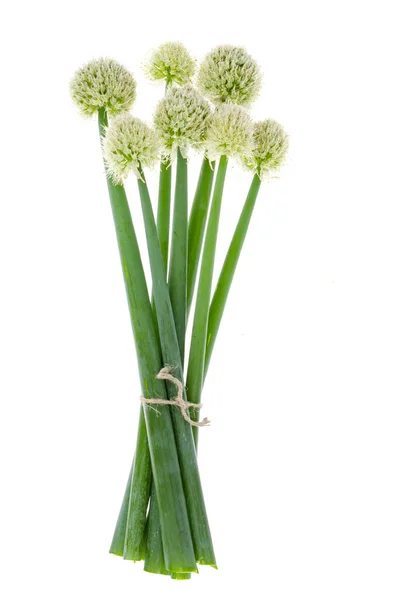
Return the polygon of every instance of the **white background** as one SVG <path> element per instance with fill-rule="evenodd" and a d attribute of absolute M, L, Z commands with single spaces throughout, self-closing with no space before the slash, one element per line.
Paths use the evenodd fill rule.
<path fill-rule="evenodd" d="M 391 2 L 342 1 L 198 2 L 71 1 L 62 3 L 39 0 L 3 6 L 1 29 L 1 148 L 2 191 L 0 223 L 1 299 L 1 436 L 0 587 L 4 600 L 24 599 L 209 598 L 244 596 L 273 600 L 396 599 L 397 595 L 396 378 L 397 313 L 396 159 L 395 28 Z M 254 118 L 277 118 L 292 136 L 289 160 L 279 179 L 263 186 L 225 316 L 205 391 L 203 415 L 211 417 L 213 425 L 201 434 L 200 465 L 220 571 L 203 568 L 189 583 L 144 574 L 141 567 L 107 554 L 133 451 L 138 411 L 139 383 L 118 255 L 94 121 L 82 121 L 70 101 L 67 85 L 75 69 L 92 57 L 112 56 L 133 71 L 139 84 L 134 114 L 149 120 L 162 90 L 144 79 L 140 66 L 148 50 L 167 40 L 181 40 L 198 59 L 219 42 L 244 45 L 261 64 L 264 75 L 263 94 L 252 110 Z M 224 200 L 217 266 L 217 274 L 251 178 L 237 167 L 229 170 Z M 134 180 L 127 187 L 140 238 L 143 232 Z M 193 190 L 200 160 L 192 156 L 189 176 Z M 148 177 L 154 198 L 157 174 Z"/>

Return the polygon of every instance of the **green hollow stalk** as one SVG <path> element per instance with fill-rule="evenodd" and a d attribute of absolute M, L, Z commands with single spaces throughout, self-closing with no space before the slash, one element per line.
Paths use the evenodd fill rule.
<path fill-rule="evenodd" d="M 112 541 L 110 549 L 110 553 L 120 556 L 124 556 L 124 551 L 126 531 L 130 499 L 130 495 L 131 483 L 134 469 L 135 457 L 134 458 L 130 471 L 122 503 Z M 139 415 L 143 415 L 142 411 Z M 145 422 L 144 425 L 146 429 Z"/>
<path fill-rule="evenodd" d="M 166 159 L 160 163 L 159 191 L 157 213 L 157 226 L 160 246 L 166 273 L 168 266 L 169 241 L 170 233 L 170 220 L 171 198 L 171 191 L 172 169 L 170 160 Z"/>
<path fill-rule="evenodd" d="M 127 560 L 143 560 L 146 546 L 145 539 L 146 515 L 150 492 L 150 488 L 152 484 L 150 457 L 149 454 L 149 466 L 141 458 L 140 453 L 142 452 L 141 445 L 137 446 L 136 453 L 134 458 L 128 503 L 128 508 L 125 532 L 124 543 L 123 558 Z M 138 438 L 147 440 L 146 425 L 144 412 L 141 408 L 140 412 L 138 428 Z M 148 450 L 147 442 L 146 440 L 145 457 L 146 457 Z M 148 488 L 147 477 L 150 477 Z M 145 503 L 147 509 L 143 512 Z"/>
<path fill-rule="evenodd" d="M 200 404 L 203 381 L 206 347 L 208 320 L 217 238 L 224 185 L 228 161 L 227 156 L 221 156 L 218 167 L 211 206 L 208 221 L 203 251 L 193 324 L 191 345 L 187 376 L 187 387 L 189 394 L 189 402 Z M 192 419 L 199 420 L 199 409 L 192 408 L 191 411 Z M 198 432 L 196 427 L 193 434 L 197 447 L 198 439 Z"/>
<path fill-rule="evenodd" d="M 129 560 L 137 561 L 145 559 L 146 541 L 146 525 L 143 527 L 144 509 L 144 505 L 148 503 L 147 495 L 148 491 L 146 476 L 147 465 L 145 461 L 139 460 L 138 465 L 139 471 L 135 471 L 135 455 L 131 467 L 123 500 L 113 537 L 109 552 Z M 141 409 L 138 428 L 138 439 L 144 439 L 146 436 L 146 425 L 143 411 Z M 141 481 L 141 495 L 139 492 L 139 485 Z M 151 467 L 149 462 L 149 471 L 151 474 Z M 133 477 L 135 482 L 132 486 Z"/>
<path fill-rule="evenodd" d="M 262 182 L 256 173 L 253 179 L 229 248 L 225 259 L 223 265 L 211 303 L 209 312 L 204 372 L 204 379 L 207 373 L 217 335 L 235 272 L 251 219 L 260 187 Z"/>
<path fill-rule="evenodd" d="M 159 240 L 165 271 L 167 274 L 169 248 L 170 226 L 171 192 L 172 170 L 170 158 L 160 162 L 159 192 L 158 197 L 157 220 L 157 227 Z M 161 536 L 158 505 L 154 485 L 152 487 L 149 512 L 147 518 L 147 534 L 144 570 L 151 573 L 171 575 L 166 569 Z M 153 310 L 155 316 L 157 328 L 157 320 L 154 302 L 152 302 Z M 190 577 L 190 573 L 185 575 Z"/>
<path fill-rule="evenodd" d="M 147 521 L 147 534 L 144 570 L 151 573 L 170 575 L 169 571 L 166 569 L 161 534 L 159 510 L 155 489 L 153 485 L 150 500 L 150 509 Z"/>
<path fill-rule="evenodd" d="M 171 199 L 172 168 L 170 159 L 168 158 L 160 162 L 159 191 L 158 195 L 157 218 L 157 226 L 160 245 L 165 267 L 166 274 L 168 267 L 169 243 L 170 235 L 170 221 Z M 156 328 L 157 330 L 157 320 L 154 302 L 152 302 Z"/>
<path fill-rule="evenodd" d="M 177 154 L 177 166 L 174 203 L 172 231 L 172 240 L 168 284 L 180 354 L 183 369 L 185 345 L 186 319 L 187 301 L 187 261 L 188 239 L 188 176 L 187 159 L 183 157 L 180 149 L 178 147 Z"/>
<path fill-rule="evenodd" d="M 130 510 L 128 515 L 134 518 L 127 525 L 126 536 L 130 536 L 129 527 L 134 531 L 131 535 L 131 543 L 139 559 L 142 554 L 142 547 L 145 536 L 146 513 L 151 481 L 151 465 L 158 501 L 164 552 L 167 569 L 172 572 L 193 572 L 197 571 L 181 475 L 170 410 L 164 406 L 158 406 L 155 411 L 147 407 L 143 408 L 146 428 L 140 426 L 131 481 L 129 505 L 132 498 L 136 498 L 133 516 Z M 165 397 L 166 389 L 164 382 L 156 379 L 155 375 L 161 369 L 162 361 L 150 300 L 138 245 L 124 188 L 122 185 L 116 185 L 107 177 L 108 188 L 116 232 L 137 353 L 142 392 L 145 397 Z M 102 136 L 107 123 L 107 116 L 105 110 L 99 110 L 99 128 Z"/>
<path fill-rule="evenodd" d="M 133 560 L 142 560 L 142 546 L 145 535 L 146 515 L 150 495 L 151 477 L 151 470 L 150 457 L 144 413 L 141 407 L 140 412 L 135 455 L 128 479 L 126 491 L 124 495 L 109 552 Z M 125 270 L 126 263 L 131 249 L 134 257 L 137 253 L 137 244 L 132 224 L 128 233 L 130 217 L 127 199 L 123 186 L 115 186 L 108 176 L 107 179 L 108 189 L 117 236 L 131 318 L 132 321 L 131 304 L 130 300 L 132 296 L 130 288 L 131 284 Z M 106 111 L 101 108 L 98 112 L 98 121 L 100 138 L 103 138 L 108 121 Z M 119 234 L 120 225 L 122 228 L 124 222 L 127 235 Z M 129 249 L 128 238 L 130 233 L 133 244 Z M 132 320 L 133 331 L 135 336 L 135 325 Z"/>
<path fill-rule="evenodd" d="M 157 227 L 159 240 L 165 271 L 167 274 L 169 248 L 170 226 L 171 194 L 172 169 L 170 159 L 166 159 L 160 162 L 159 192 L 158 196 L 157 219 Z M 150 573 L 168 575 L 170 574 L 166 569 L 161 534 L 158 505 L 154 486 L 152 483 L 149 512 L 147 518 L 147 533 L 145 557 L 144 570 Z M 153 310 L 155 316 L 157 328 L 157 320 L 154 302 L 152 302 Z M 190 573 L 185 575 L 190 577 Z"/>
<path fill-rule="evenodd" d="M 181 412 L 177 407 L 172 407 L 172 415 L 180 465 L 196 559 L 198 563 L 210 565 L 216 567 L 215 559 L 207 516 L 204 501 L 191 426 L 183 417 Z M 183 374 L 178 342 L 170 299 L 151 201 L 143 172 L 140 170 L 141 179 L 138 179 L 138 183 L 147 242 L 153 285 L 153 291 L 157 315 L 162 354 L 164 363 L 173 366 L 173 375 L 183 383 Z M 167 384 L 168 397 L 172 398 L 177 394 L 173 384 Z M 166 562 L 167 570 L 178 573 L 178 569 L 170 569 Z M 156 485 L 156 491 L 158 496 L 158 490 Z"/>
<path fill-rule="evenodd" d="M 196 280 L 207 218 L 213 182 L 215 166 L 215 162 L 210 162 L 206 156 L 203 159 L 195 194 L 190 214 L 188 230 L 188 262 L 187 285 L 187 318 L 189 315 L 193 298 Z"/>

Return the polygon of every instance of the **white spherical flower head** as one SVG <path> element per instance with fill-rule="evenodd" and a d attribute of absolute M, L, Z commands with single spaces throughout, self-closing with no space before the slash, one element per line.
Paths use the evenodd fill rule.
<path fill-rule="evenodd" d="M 129 114 L 123 114 L 114 118 L 109 126 L 106 130 L 106 135 L 103 141 L 103 150 L 108 172 L 112 177 L 115 182 L 119 183 L 128 176 L 130 172 L 134 173 L 138 178 L 142 178 L 139 171 L 141 167 L 151 167 L 155 164 L 159 157 L 159 143 L 156 133 L 148 126 L 145 123 Z"/>
<path fill-rule="evenodd" d="M 73 100 L 83 116 L 90 116 L 100 109 L 106 109 L 110 115 L 115 115 L 129 110 L 135 100 L 136 94 L 136 82 L 132 75 L 121 65 L 112 59 L 104 58 L 100 58 L 91 61 L 78 70 L 75 74 L 70 83 L 70 91 Z"/>
<path fill-rule="evenodd" d="M 259 122 L 254 125 L 254 147 L 251 155 L 244 160 L 245 165 L 251 170 L 255 171 L 262 180 L 270 178 L 272 174 L 280 169 L 285 162 L 289 146 L 289 138 L 284 129 L 277 121 L 270 119 Z"/>
<path fill-rule="evenodd" d="M 222 155 L 229 157 L 242 158 L 248 155 L 252 152 L 253 144 L 253 123 L 249 115 L 241 108 L 237 106 L 229 104 L 225 104 L 218 107 L 212 116 L 208 130 L 207 141 L 207 150 L 209 159 L 213 160 Z"/>
<path fill-rule="evenodd" d="M 162 143 L 164 154 L 174 156 L 178 146 L 185 157 L 189 147 L 201 148 L 206 139 L 211 110 L 210 104 L 198 93 L 192 85 L 187 84 L 178 88 L 169 88 L 164 98 L 159 102 L 154 115 L 154 125 Z"/>
<path fill-rule="evenodd" d="M 227 45 L 221 45 L 216 48 L 205 57 L 199 68 L 197 85 L 200 92 L 216 104 L 228 102 L 242 106 L 249 106 L 257 97 L 261 88 L 262 77 L 259 66 L 253 58 L 248 54 L 244 48 Z"/>
<path fill-rule="evenodd" d="M 164 80 L 168 85 L 175 84 L 182 85 L 190 82 L 194 75 L 196 67 L 196 62 L 189 54 L 183 44 L 176 42 L 169 42 L 161 45 L 151 53 L 148 60 L 144 66 L 144 69 L 148 77 L 152 80 Z"/>

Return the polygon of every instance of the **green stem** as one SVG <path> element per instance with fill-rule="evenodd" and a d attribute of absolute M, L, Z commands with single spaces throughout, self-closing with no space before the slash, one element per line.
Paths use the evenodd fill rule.
<path fill-rule="evenodd" d="M 202 246 L 213 182 L 215 166 L 215 162 L 209 161 L 207 157 L 204 157 L 191 210 L 189 221 L 188 236 L 188 264 L 187 287 L 187 316 L 189 315 L 192 303 Z"/>
<path fill-rule="evenodd" d="M 215 255 L 221 208 L 222 198 L 227 167 L 227 156 L 222 156 L 219 162 L 210 211 L 204 245 L 193 325 L 191 347 L 189 359 L 187 379 L 187 388 L 189 392 L 189 401 L 198 404 L 200 403 L 202 390 L 209 309 L 210 303 Z M 191 409 L 193 420 L 199 420 L 199 409 Z M 194 432 L 196 446 L 198 441 L 198 430 Z"/>
<path fill-rule="evenodd" d="M 110 552 L 119 555 L 125 555 L 125 543 L 128 537 L 128 557 L 132 560 L 140 560 L 142 553 L 142 544 L 145 533 L 146 514 L 150 494 L 151 472 L 150 456 L 143 410 L 141 407 L 135 456 L 128 480 L 127 487 L 120 510 L 111 546 Z M 128 203 L 123 186 L 115 186 L 108 176 L 107 179 L 108 189 L 116 231 L 123 271 L 133 330 L 135 335 L 135 324 L 133 320 L 131 298 L 130 282 L 125 271 L 125 267 L 132 255 L 135 259 L 138 247 L 129 212 Z M 105 134 L 105 129 L 108 123 L 107 115 L 105 109 L 99 109 L 98 114 L 98 123 L 101 140 Z M 128 243 L 131 236 L 132 244 Z M 139 249 L 138 254 L 140 262 Z"/>
<path fill-rule="evenodd" d="M 159 191 L 157 213 L 157 226 L 160 245 L 166 272 L 167 272 L 168 262 L 169 243 L 170 231 L 170 216 L 171 194 L 171 189 L 172 169 L 170 161 L 168 160 L 160 163 Z"/>
<path fill-rule="evenodd" d="M 180 354 L 183 368 L 186 324 L 187 280 L 187 259 L 188 233 L 187 229 L 188 217 L 188 190 L 187 167 L 187 159 L 183 157 L 178 147 L 177 156 L 177 167 L 175 193 L 173 216 L 172 237 L 169 278 L 169 291 L 173 312 Z"/>
<path fill-rule="evenodd" d="M 163 550 L 160 524 L 159 509 L 154 486 L 152 486 L 152 489 L 150 501 L 150 509 L 147 522 L 147 537 L 145 559 L 144 570 L 151 573 L 170 575 L 166 568 Z"/>
<path fill-rule="evenodd" d="M 134 467 L 135 458 L 134 459 L 130 471 L 122 504 L 113 537 L 109 552 L 122 557 L 124 553 L 124 549 L 129 506 L 131 484 Z"/>
<path fill-rule="evenodd" d="M 199 474 L 195 449 L 191 427 L 183 417 L 180 410 L 172 406 L 172 414 L 179 459 L 195 552 L 197 562 L 210 565 L 216 566 Z M 178 342 L 169 294 L 150 197 L 142 170 L 138 182 L 146 235 L 153 285 L 153 291 L 157 315 L 162 354 L 164 363 L 174 366 L 174 374 L 183 384 L 183 374 Z M 169 399 L 175 396 L 175 387 L 171 384 L 167 386 Z M 169 568 L 166 551 L 164 547 L 167 570 L 177 573 L 177 569 Z M 158 502 L 161 509 L 160 497 Z"/>
<path fill-rule="evenodd" d="M 261 184 L 260 179 L 256 174 L 253 179 L 244 205 L 223 265 L 221 273 L 212 299 L 209 313 L 204 373 L 204 378 L 207 372 L 215 342 L 236 268 L 245 239 Z"/>
<path fill-rule="evenodd" d="M 147 518 L 147 532 L 146 549 L 144 570 L 151 573 L 170 575 L 166 569 L 162 542 L 157 499 L 155 493 L 155 489 L 152 484 L 149 512 Z M 168 263 L 170 224 L 171 186 L 172 173 L 171 162 L 168 160 L 160 163 L 160 173 L 157 218 L 157 227 L 161 252 L 163 260 L 165 272 L 167 273 Z M 157 318 L 154 301 L 152 301 L 153 312 L 156 324 L 157 333 L 158 331 Z"/>
<path fill-rule="evenodd" d="M 170 411 L 168 407 L 158 406 L 155 411 L 146 406 L 144 410 L 146 428 L 140 427 L 135 458 L 135 463 L 131 483 L 130 500 L 135 495 L 137 503 L 129 527 L 133 532 L 128 531 L 130 546 L 140 559 L 142 552 L 142 546 L 145 535 L 145 527 L 140 524 L 145 521 L 151 480 L 150 469 L 151 464 L 159 506 L 160 518 L 164 550 L 168 570 L 175 572 L 188 572 L 197 570 L 189 527 L 188 518 Z M 164 398 L 166 393 L 164 382 L 156 379 L 155 374 L 161 369 L 162 363 L 149 295 L 139 249 L 124 188 L 120 185 L 115 185 L 108 176 L 107 182 L 119 248 L 138 360 L 143 397 L 155 397 Z M 99 113 L 99 128 L 102 136 L 107 123 L 107 114 L 102 109 Z"/>
<path fill-rule="evenodd" d="M 171 192 L 172 170 L 171 162 L 168 158 L 165 162 L 160 162 L 159 192 L 158 196 L 157 219 L 157 226 L 160 245 L 166 273 L 168 268 L 169 240 L 170 236 L 170 219 L 171 197 Z M 156 329 L 158 332 L 157 317 L 154 302 L 152 302 Z"/>
<path fill-rule="evenodd" d="M 133 560 L 140 560 L 142 541 L 144 535 L 147 507 L 149 499 L 151 478 L 151 470 L 149 450 L 143 410 L 141 408 L 138 431 L 138 435 L 135 456 L 135 462 L 132 476 L 128 501 L 128 513 L 125 538 L 128 542 L 128 557 Z M 114 186 L 108 178 L 108 184 L 119 247 L 131 316 L 135 337 L 139 336 L 135 324 L 136 316 L 131 313 L 135 311 L 139 315 L 141 299 L 134 296 L 132 290 L 133 286 L 132 281 L 136 284 L 136 279 L 129 268 L 130 261 L 139 259 L 134 247 L 131 252 L 130 235 L 136 236 L 130 233 L 130 224 L 128 220 L 129 209 L 124 190 L 121 186 Z M 124 512 L 123 505 L 120 512 Z"/>
<path fill-rule="evenodd" d="M 145 419 L 143 409 L 140 413 L 138 429 L 138 438 L 146 441 L 144 452 L 146 461 L 141 461 L 142 445 L 137 447 L 132 478 L 128 500 L 128 508 L 126 525 L 124 543 L 123 558 L 126 560 L 143 560 L 145 547 L 144 540 L 147 509 L 150 495 L 151 483 L 151 473 L 150 456 L 148 451 L 146 427 Z"/>

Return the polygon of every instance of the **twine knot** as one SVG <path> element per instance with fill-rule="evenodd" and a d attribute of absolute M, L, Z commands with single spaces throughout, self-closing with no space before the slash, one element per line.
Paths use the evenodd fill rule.
<path fill-rule="evenodd" d="M 140 399 L 142 404 L 151 405 L 170 405 L 178 407 L 180 410 L 184 419 L 191 425 L 197 427 L 202 427 L 210 424 L 210 420 L 206 417 L 201 421 L 193 421 L 190 417 L 189 412 L 189 408 L 193 407 L 197 408 L 201 408 L 202 404 L 191 403 L 184 399 L 184 387 L 181 381 L 170 373 L 172 369 L 170 366 L 166 366 L 159 371 L 160 372 L 156 375 L 156 379 L 168 381 L 174 384 L 177 389 L 177 396 L 172 400 L 157 398 L 144 398 L 142 395 Z"/>

